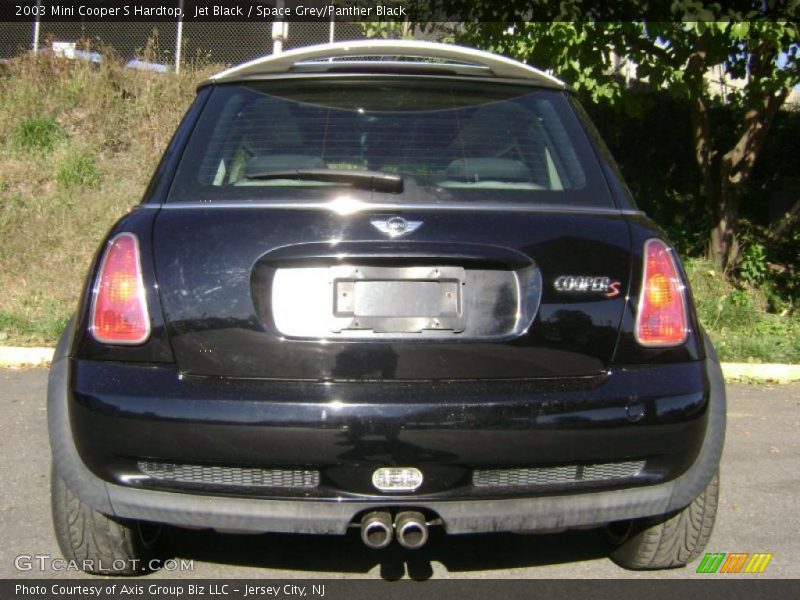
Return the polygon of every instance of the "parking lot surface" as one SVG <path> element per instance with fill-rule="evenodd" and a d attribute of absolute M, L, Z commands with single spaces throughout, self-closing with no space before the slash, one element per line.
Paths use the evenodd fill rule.
<path fill-rule="evenodd" d="M 684 569 L 639 573 L 622 570 L 608 559 L 609 548 L 598 530 L 576 531 L 550 535 L 518 535 L 508 534 L 449 536 L 433 531 L 430 542 L 418 552 L 407 552 L 395 545 L 383 551 L 369 551 L 363 546 L 356 530 L 343 537 L 275 535 L 225 535 L 211 532 L 168 529 L 165 553 L 180 562 L 184 558 L 193 568 L 183 571 L 157 571 L 146 578 L 198 577 L 277 578 L 485 578 L 617 578 L 800 577 L 800 397 L 800 384 L 774 386 L 733 384 L 728 386 L 728 430 L 721 470 L 721 498 L 716 527 L 707 552 L 768 552 L 774 555 L 765 572 L 758 575 L 696 575 L 697 563 Z M 0 370 L 0 531 L 0 578 L 86 577 L 82 573 L 37 569 L 37 560 L 24 557 L 60 556 L 51 528 L 49 508 L 49 475 L 50 455 L 46 423 L 46 369 Z"/>

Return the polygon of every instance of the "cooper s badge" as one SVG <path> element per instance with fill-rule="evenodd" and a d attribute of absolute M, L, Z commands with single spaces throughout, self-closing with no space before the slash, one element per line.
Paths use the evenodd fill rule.
<path fill-rule="evenodd" d="M 595 293 L 602 294 L 607 298 L 614 298 L 620 294 L 621 282 L 605 276 L 585 276 L 563 275 L 556 278 L 554 282 L 554 287 L 558 292 L 588 294 Z"/>

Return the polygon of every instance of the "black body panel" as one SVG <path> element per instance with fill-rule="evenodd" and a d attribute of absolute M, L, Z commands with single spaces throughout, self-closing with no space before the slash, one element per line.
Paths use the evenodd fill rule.
<path fill-rule="evenodd" d="M 173 181 L 175 171 L 183 155 L 183 151 L 199 117 L 211 93 L 210 88 L 205 88 L 198 91 L 197 96 L 185 115 L 167 147 L 149 183 L 142 200 L 143 204 L 159 204 L 165 201 Z"/>
<path fill-rule="evenodd" d="M 71 349 L 71 355 L 88 359 L 156 363 L 173 363 L 174 360 L 160 306 L 160 301 L 152 251 L 152 231 L 157 210 L 139 208 L 123 217 L 114 225 L 93 259 L 82 294 L 82 299 L 76 318 L 76 330 Z M 107 246 L 108 242 L 121 232 L 130 232 L 137 236 L 141 250 L 140 262 L 151 323 L 151 335 L 144 344 L 136 346 L 124 346 L 104 344 L 97 341 L 90 334 L 90 316 L 94 286 L 101 257 Z"/>
<path fill-rule="evenodd" d="M 570 213 L 475 211 L 401 211 L 404 219 L 424 221 L 422 228 L 400 241 L 389 240 L 370 224 L 376 211 L 344 216 L 325 210 L 276 209 L 228 206 L 223 208 L 181 208 L 159 211 L 154 232 L 156 269 L 165 316 L 179 369 L 189 374 L 282 379 L 330 380 L 341 379 L 392 379 L 405 380 L 509 378 L 597 375 L 610 363 L 622 317 L 630 270 L 629 233 L 625 218 L 619 215 Z M 252 269 L 269 253 L 308 241 L 327 243 L 333 253 L 342 239 L 380 249 L 383 265 L 412 254 L 430 257 L 411 264 L 457 263 L 475 259 L 495 260 L 498 254 L 527 256 L 541 270 L 542 294 L 538 314 L 527 332 L 504 343 L 482 343 L 453 336 L 443 343 L 431 340 L 383 342 L 375 339 L 347 342 L 288 339 L 272 329 L 253 302 Z M 621 282 L 620 295 L 609 299 L 602 294 L 558 292 L 553 286 L 555 279 L 564 274 L 602 276 Z M 339 251 L 335 256 L 340 264 L 356 263 L 364 258 Z M 463 246 L 487 248 L 485 256 L 464 257 Z M 318 250 L 309 247 L 307 260 L 318 259 Z"/>
<path fill-rule="evenodd" d="M 321 470 L 322 481 L 318 489 L 278 491 L 267 494 L 327 497 L 377 495 L 369 480 L 374 469 L 384 466 L 418 466 L 426 475 L 426 486 L 413 496 L 430 494 L 461 498 L 490 493 L 512 496 L 530 494 L 531 490 L 479 490 L 470 485 L 471 469 L 595 463 L 629 460 L 647 460 L 646 467 L 634 483 L 644 484 L 672 479 L 690 467 L 704 437 L 707 406 L 706 378 L 703 362 L 614 370 L 607 376 L 530 382 L 354 383 L 267 382 L 180 376 L 173 368 L 76 361 L 72 370 L 71 418 L 77 446 L 84 461 L 98 476 L 112 482 L 159 487 L 160 483 L 136 478 L 136 460 L 245 467 L 307 467 Z M 606 484 L 578 484 L 578 489 L 601 487 Z M 253 490 L 240 489 L 237 493 L 254 494 Z M 552 486 L 537 493 L 560 490 Z"/>
<path fill-rule="evenodd" d="M 585 187 L 554 186 L 544 197 L 557 202 L 527 202 L 528 187 L 505 187 L 515 202 L 495 198 L 493 188 L 421 187 L 406 172 L 402 194 L 357 187 L 285 185 L 270 191 L 241 185 L 228 200 L 226 187 L 208 184 L 218 195 L 202 198 L 198 187 L 187 186 L 174 203 L 178 169 L 194 167 L 188 147 L 214 147 L 213 122 L 199 124 L 216 86 L 203 87 L 165 153 L 140 208 L 117 222 L 107 239 L 125 230 L 138 236 L 152 335 L 140 346 L 122 347 L 95 342 L 88 321 L 98 261 L 93 262 L 73 331 L 63 336 L 51 374 L 48 411 L 55 467 L 85 504 L 116 517 L 231 530 L 342 533 L 367 510 L 413 507 L 439 520 L 448 532 L 509 531 L 600 524 L 679 511 L 699 495 L 716 472 L 724 434 L 724 387 L 717 359 L 702 337 L 687 289 L 689 335 L 686 343 L 670 348 L 643 348 L 634 337 L 646 240 L 665 235 L 636 209 L 613 161 L 577 108 L 559 96 L 559 114 L 578 115 L 567 129 L 583 141 L 582 160 L 597 158 Z M 309 473 L 314 485 L 247 485 L 236 479 L 199 482 L 157 477 L 148 465 L 184 468 Z M 476 473 L 573 469 L 580 477 L 519 485 L 481 485 Z M 329 288 L 277 286 L 278 276 L 292 270 L 342 268 L 371 275 L 331 277 Z M 425 479 L 415 491 L 381 491 L 372 479 L 376 469 L 393 466 L 419 468 Z M 305 328 L 279 320 L 280 307 L 297 319 L 353 318 L 346 327 Z M 367 313 L 338 297 L 364 281 L 371 285 Z M 634 474 L 586 478 L 586 470 L 636 464 Z M 394 140 L 388 137 L 365 147 L 374 162 Z M 404 218 L 402 235 L 393 238 L 388 219 Z M 576 289 L 556 283 L 566 279 L 601 283 Z M 231 172 L 233 163 L 217 162 L 214 181 Z M 318 300 L 326 315 L 308 313 L 309 297 Z M 421 316 L 432 322 L 450 309 L 435 327 L 410 322 Z M 458 165 L 477 167 L 466 154 Z M 418 272 L 447 273 L 441 280 Z M 498 165 L 485 163 L 484 176 Z M 280 160 L 295 160 L 288 149 Z"/>
<path fill-rule="evenodd" d="M 646 216 L 640 214 L 627 216 L 631 237 L 631 255 L 633 267 L 628 297 L 628 303 L 623 319 L 618 342 L 613 361 L 618 364 L 646 364 L 700 360 L 707 356 L 701 344 L 701 328 L 695 310 L 691 289 L 688 284 L 688 278 L 679 260 L 677 264 L 685 288 L 689 334 L 685 343 L 674 347 L 654 348 L 646 348 L 637 343 L 634 332 L 638 302 L 641 294 L 644 246 L 646 241 L 651 238 L 668 239 L 665 233 Z"/>

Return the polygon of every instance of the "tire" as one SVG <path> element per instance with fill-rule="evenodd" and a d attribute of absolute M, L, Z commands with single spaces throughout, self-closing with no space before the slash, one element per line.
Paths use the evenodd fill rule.
<path fill-rule="evenodd" d="M 51 472 L 51 506 L 55 535 L 64 558 L 68 561 L 74 561 L 77 566 L 88 573 L 106 575 L 132 575 L 148 572 L 150 560 L 156 557 L 155 551 L 161 529 L 160 525 L 143 522 L 116 519 L 93 509 L 78 498 L 53 468 Z"/>
<path fill-rule="evenodd" d="M 621 567 L 633 570 L 651 570 L 684 567 L 699 556 L 706 546 L 713 529 L 717 510 L 719 490 L 719 474 L 717 473 L 703 492 L 689 505 L 682 510 L 659 517 L 612 524 L 607 529 L 610 538 L 615 547 L 611 555 L 612 560 Z"/>

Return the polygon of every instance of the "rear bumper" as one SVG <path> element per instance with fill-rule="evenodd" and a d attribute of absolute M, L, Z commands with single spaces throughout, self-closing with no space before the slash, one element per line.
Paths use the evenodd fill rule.
<path fill-rule="evenodd" d="M 725 430 L 725 392 L 718 364 L 712 361 L 612 373 L 602 385 L 578 392 L 549 391 L 522 402 L 513 395 L 473 401 L 468 397 L 443 402 L 443 397 L 416 399 L 401 388 L 394 391 L 408 398 L 400 415 L 392 396 L 370 403 L 352 396 L 340 405 L 359 406 L 366 423 L 385 440 L 385 428 L 402 421 L 390 448 L 370 441 L 369 430 L 357 437 L 360 443 L 345 442 L 345 459 L 335 445 L 351 438 L 329 437 L 349 421 L 344 415 L 321 417 L 320 405 L 332 406 L 330 397 L 287 403 L 286 398 L 248 402 L 244 388 L 233 390 L 231 398 L 225 398 L 221 382 L 193 382 L 197 395 L 186 398 L 187 384 L 168 369 L 150 368 L 147 373 L 148 386 L 158 381 L 161 397 L 131 395 L 124 390 L 141 389 L 142 367 L 72 362 L 58 354 L 50 373 L 48 417 L 55 469 L 77 495 L 94 509 L 120 517 L 227 530 L 341 534 L 360 513 L 373 508 L 410 506 L 437 514 L 449 533 L 531 530 L 591 525 L 664 513 L 684 507 L 703 491 L 719 466 Z M 648 479 L 599 490 L 588 488 L 508 491 L 502 495 L 482 496 L 469 486 L 402 497 L 359 492 L 348 493 L 332 486 L 304 497 L 249 497 L 189 490 L 169 491 L 143 488 L 126 475 L 125 455 L 141 456 L 147 446 L 147 457 L 206 460 L 216 452 L 234 453 L 217 459 L 237 462 L 249 454 L 271 451 L 272 462 L 329 461 L 369 465 L 406 465 L 432 450 L 434 438 L 449 447 L 449 456 L 437 455 L 433 462 L 467 464 L 473 467 L 497 465 L 512 466 L 542 462 L 542 452 L 549 461 L 600 461 L 641 455 L 648 458 Z M 302 441 L 258 448 L 266 426 L 273 432 L 289 430 Z M 629 406 L 645 406 L 642 423 L 633 423 Z M 165 382 L 173 379 L 183 398 L 170 398 Z M 113 377 L 95 378 L 94 368 L 118 369 Z M 496 414 L 494 422 L 472 422 L 489 414 Z M 577 403 L 569 411 L 563 407 L 566 397 Z M 250 428 L 229 420 L 249 418 Z M 125 369 L 141 383 L 125 380 Z M 547 402 L 556 407 L 548 420 Z M 432 433 L 424 430 L 432 423 L 439 423 Z M 308 427 L 309 419 L 317 419 L 316 427 Z M 232 403 L 246 410 L 230 410 Z"/>

